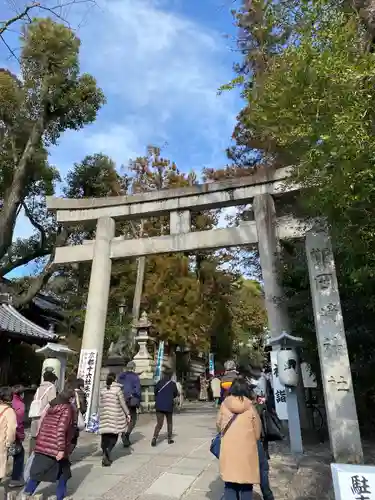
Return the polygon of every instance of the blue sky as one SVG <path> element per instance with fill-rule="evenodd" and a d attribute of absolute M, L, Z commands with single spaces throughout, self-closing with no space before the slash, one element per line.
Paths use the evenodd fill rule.
<path fill-rule="evenodd" d="M 75 162 L 82 160 L 85 155 L 102 152 L 111 156 L 119 166 L 127 163 L 129 158 L 144 154 L 146 146 L 150 144 L 161 146 L 163 155 L 173 159 L 181 169 L 200 172 L 203 167 L 221 168 L 226 162 L 225 149 L 229 145 L 236 115 L 242 106 L 237 92 L 228 92 L 218 97 L 217 88 L 233 77 L 232 66 L 238 56 L 233 49 L 234 26 L 230 10 L 234 5 L 232 0 L 109 0 L 100 2 L 89 11 L 86 4 L 72 6 L 67 14 L 73 27 L 78 27 L 78 35 L 81 40 L 81 70 L 93 74 L 107 97 L 107 103 L 100 112 L 95 123 L 79 132 L 66 132 L 57 146 L 51 149 L 50 161 L 58 167 L 63 177 Z M 30 226 L 22 215 L 16 227 L 16 236 L 30 234 Z M 14 63 L 4 61 L 5 53 L 2 47 L 0 54 L 1 61 L 16 70 Z"/>

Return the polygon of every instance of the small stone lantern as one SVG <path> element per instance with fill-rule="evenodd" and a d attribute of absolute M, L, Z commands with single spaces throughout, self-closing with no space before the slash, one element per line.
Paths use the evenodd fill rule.
<path fill-rule="evenodd" d="M 65 376 L 67 361 L 68 356 L 76 353 L 67 346 L 62 344 L 54 343 L 47 343 L 44 347 L 40 348 L 35 351 L 37 354 L 41 354 L 45 356 L 42 368 L 41 381 L 43 381 L 43 376 L 45 372 L 49 370 L 53 372 L 58 377 L 57 388 L 59 392 L 63 390 L 65 381 Z"/>
<path fill-rule="evenodd" d="M 147 313 L 143 312 L 139 321 L 135 322 L 133 326 L 137 329 L 137 334 L 135 338 L 139 346 L 139 350 L 133 359 L 136 365 L 135 371 L 139 375 L 141 382 L 142 395 L 141 408 L 144 411 L 151 411 L 154 406 L 154 389 L 155 381 L 154 377 L 155 363 L 153 358 L 148 350 L 148 344 L 151 339 L 149 335 L 149 332 L 152 325 L 148 318 Z"/>

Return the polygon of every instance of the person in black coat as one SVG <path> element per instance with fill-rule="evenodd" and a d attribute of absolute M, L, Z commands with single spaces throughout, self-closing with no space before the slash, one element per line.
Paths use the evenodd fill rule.
<path fill-rule="evenodd" d="M 167 423 L 168 443 L 173 445 L 174 441 L 172 438 L 173 428 L 173 416 L 174 400 L 179 394 L 176 383 L 172 380 L 171 381 L 172 371 L 164 372 L 162 379 L 155 385 L 154 394 L 155 392 L 155 406 L 157 422 L 155 428 L 153 438 L 151 443 L 152 447 L 156 446 L 157 440 L 164 423 L 164 419 L 166 419 Z"/>

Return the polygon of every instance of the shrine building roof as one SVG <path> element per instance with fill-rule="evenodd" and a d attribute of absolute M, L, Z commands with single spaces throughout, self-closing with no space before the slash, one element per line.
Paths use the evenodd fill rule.
<path fill-rule="evenodd" d="M 29 340 L 35 339 L 35 341 L 48 341 L 53 342 L 58 340 L 58 335 L 39 326 L 26 318 L 21 314 L 10 304 L 2 303 L 4 304 L 0 304 L 0 332 L 8 333 L 17 337 L 29 338 Z"/>

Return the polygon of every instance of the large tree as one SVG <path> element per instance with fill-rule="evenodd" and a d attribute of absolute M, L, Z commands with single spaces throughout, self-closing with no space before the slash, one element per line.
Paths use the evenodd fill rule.
<path fill-rule="evenodd" d="M 375 242 L 374 208 L 374 75 L 373 30 L 371 18 L 371 2 L 362 3 L 329 1 L 305 3 L 299 0 L 295 2 L 258 2 L 254 4 L 261 11 L 254 17 L 253 4 L 246 3 L 238 18 L 243 30 L 240 46 L 243 51 L 243 65 L 235 69 L 239 74 L 231 85 L 242 84 L 245 106 L 239 116 L 235 136 L 235 150 L 240 156 L 245 147 L 255 152 L 266 166 L 294 165 L 294 178 L 305 188 L 296 208 L 307 216 L 325 216 L 332 234 L 354 383 L 361 404 L 359 408 L 361 418 L 369 405 L 374 405 L 374 387 L 370 374 L 374 366 L 372 351 L 374 329 L 372 320 L 375 302 L 373 283 L 375 268 L 373 250 Z M 284 243 L 283 279 L 287 303 L 295 332 L 305 339 L 305 356 L 317 369 L 316 344 L 304 250 L 301 244 Z M 275 46 L 275 36 L 283 36 L 283 43 Z M 254 65 L 260 53 L 263 64 L 259 67 Z M 262 42 L 263 51 L 258 49 L 257 40 Z M 361 7 L 358 13 L 353 6 Z"/>
<path fill-rule="evenodd" d="M 45 208 L 44 201 L 46 195 L 53 194 L 55 183 L 60 179 L 57 170 L 48 163 L 47 147 L 57 143 L 62 133 L 67 129 L 77 130 L 94 121 L 98 111 L 105 101 L 103 93 L 97 86 L 94 78 L 90 75 L 79 73 L 79 53 L 80 41 L 70 29 L 49 19 L 38 19 L 25 26 L 21 38 L 20 79 L 6 70 L 0 70 L 0 190 L 2 201 L 2 208 L 0 214 L 0 245 L 1 277 L 15 268 L 36 258 L 50 255 L 56 243 L 62 244 L 68 236 L 57 228 L 52 218 L 42 214 Z M 26 240 L 18 240 L 12 245 L 13 235 L 17 217 L 22 208 L 37 232 Z"/>

